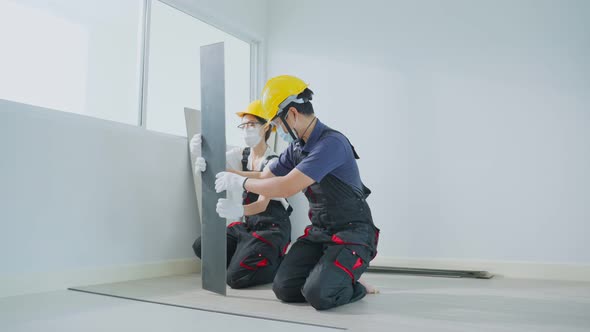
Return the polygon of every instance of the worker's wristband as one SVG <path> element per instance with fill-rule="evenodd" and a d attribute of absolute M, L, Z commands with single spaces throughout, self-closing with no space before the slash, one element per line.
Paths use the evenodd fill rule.
<path fill-rule="evenodd" d="M 247 191 L 246 186 L 245 188 L 246 182 L 249 178 L 246 177 L 243 182 L 242 186 L 244 191 Z"/>

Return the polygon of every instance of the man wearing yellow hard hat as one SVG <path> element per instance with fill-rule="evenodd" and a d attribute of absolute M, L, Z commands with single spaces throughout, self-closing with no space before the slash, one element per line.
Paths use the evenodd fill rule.
<path fill-rule="evenodd" d="M 251 192 L 245 192 L 241 187 L 227 194 L 229 199 L 220 199 L 217 206 L 217 211 L 220 216 L 234 221 L 227 226 L 227 284 L 233 288 L 244 288 L 272 282 L 289 244 L 291 233 L 290 214 L 292 210 L 284 198 L 273 199 Z M 237 172 L 249 172 L 246 174 L 255 174 L 268 168 L 271 162 L 276 161 L 277 157 L 267 143 L 273 129 L 269 122 L 272 118 L 263 110 L 260 100 L 256 100 L 249 105 L 246 110 L 236 113 L 241 119 L 241 123 L 238 127 L 242 133 L 246 147 L 230 147 L 226 153 L 226 165 L 228 169 Z M 202 139 L 199 133 L 190 140 L 191 152 L 196 156 L 195 169 L 203 172 L 206 168 L 206 161 L 200 155 Z M 201 237 L 193 243 L 193 250 L 197 256 L 201 258 Z M 236 198 L 241 195 L 241 199 Z"/>
<path fill-rule="evenodd" d="M 316 116 L 311 102 L 313 95 L 307 84 L 297 77 L 285 75 L 272 78 L 265 85 L 262 96 L 262 105 L 267 115 L 277 127 L 280 136 L 291 144 L 280 156 L 279 160 L 262 173 L 246 177 L 224 171 L 217 175 L 216 188 L 218 192 L 240 187 L 247 191 L 270 197 L 288 197 L 303 190 L 310 203 L 309 215 L 311 222 L 286 255 L 273 282 L 273 290 L 279 299 L 286 302 L 309 302 L 315 309 L 324 310 L 356 301 L 366 296 L 367 289 L 359 280 L 371 260 L 376 256 L 379 230 L 373 223 L 370 208 L 366 200 L 371 191 L 362 184 L 356 160 L 358 156 L 353 147 L 345 136 L 322 123 Z"/>

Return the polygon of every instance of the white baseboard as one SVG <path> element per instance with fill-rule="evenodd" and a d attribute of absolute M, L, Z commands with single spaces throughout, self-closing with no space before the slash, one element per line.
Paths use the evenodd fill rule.
<path fill-rule="evenodd" d="M 551 280 L 585 281 L 590 283 L 590 264 L 539 263 L 533 262 L 511 261 L 462 260 L 458 259 L 423 259 L 403 258 L 378 256 L 371 262 L 371 266 L 398 267 L 421 268 L 439 269 L 488 271 L 496 276 L 511 278 L 542 279 Z"/>
<path fill-rule="evenodd" d="M 175 275 L 194 273 L 200 271 L 200 263 L 196 258 L 192 258 L 134 265 L 112 266 L 101 268 L 86 269 L 51 272 L 44 272 L 31 274 L 4 276 L 0 275 L 0 297 L 10 296 L 67 289 L 69 287 L 134 280 Z"/>

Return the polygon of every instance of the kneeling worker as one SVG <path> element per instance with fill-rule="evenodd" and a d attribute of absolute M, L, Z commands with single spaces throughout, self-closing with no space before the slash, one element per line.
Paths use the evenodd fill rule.
<path fill-rule="evenodd" d="M 308 302 L 317 310 L 324 310 L 359 300 L 367 294 L 367 288 L 358 280 L 377 253 L 379 229 L 374 225 L 369 206 L 366 200 L 371 191 L 362 184 L 356 160 L 358 156 L 347 138 L 339 132 L 328 127 L 316 117 L 311 102 L 313 93 L 301 79 L 285 75 L 270 79 L 264 87 L 262 101 L 265 112 L 272 116 L 272 121 L 279 129 L 281 137 L 290 142 L 289 146 L 271 166 L 260 174 L 247 177 L 228 172 L 217 173 L 216 188 L 218 192 L 239 188 L 268 197 L 289 197 L 302 190 L 309 201 L 311 225 L 307 226 L 303 235 L 295 242 L 283 261 L 274 280 L 273 289 L 279 299 L 286 302 Z"/>
<path fill-rule="evenodd" d="M 221 199 L 217 206 L 217 212 L 221 217 L 236 220 L 245 216 L 245 222 L 237 221 L 227 225 L 227 284 L 233 288 L 244 288 L 272 282 L 290 242 L 291 228 L 289 216 L 292 210 L 284 198 L 278 199 L 272 199 L 244 190 L 240 187 L 232 193 L 242 193 L 242 201 L 227 199 Z M 270 163 L 278 159 L 267 144 L 272 128 L 268 122 L 269 118 L 263 110 L 259 100 L 252 102 L 245 111 L 236 114 L 241 117 L 242 122 L 238 127 L 242 132 L 247 147 L 240 147 L 230 148 L 226 154 L 226 161 L 228 169 L 235 172 L 246 174 L 257 174 L 268 168 Z M 202 172 L 206 170 L 206 161 L 200 156 L 201 144 L 201 135 L 196 135 L 191 141 L 191 152 L 198 156 L 194 167 Z M 196 256 L 201 257 L 201 238 L 199 237 L 192 246 Z"/>

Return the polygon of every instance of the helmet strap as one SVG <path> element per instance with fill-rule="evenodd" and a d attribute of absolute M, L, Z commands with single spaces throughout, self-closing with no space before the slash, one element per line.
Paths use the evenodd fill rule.
<path fill-rule="evenodd" d="M 283 124 L 287 129 L 288 132 L 293 139 L 293 140 L 297 140 L 298 138 L 294 133 L 294 132 L 289 125 L 286 120 L 286 118 L 288 115 L 288 110 L 283 110 L 279 117 L 281 120 Z"/>

